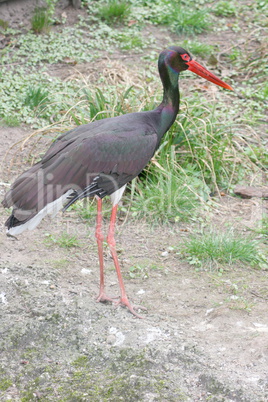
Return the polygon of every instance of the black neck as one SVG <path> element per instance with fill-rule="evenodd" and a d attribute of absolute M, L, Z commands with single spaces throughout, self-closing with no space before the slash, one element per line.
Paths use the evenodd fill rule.
<path fill-rule="evenodd" d="M 159 135 L 162 137 L 168 130 L 174 122 L 178 113 L 179 109 L 180 97 L 179 93 L 178 82 L 179 74 L 166 65 L 164 60 L 159 59 L 159 65 L 158 63 L 159 73 L 162 81 L 163 87 L 163 99 L 160 105 L 155 110 L 160 113 L 160 126 Z"/>

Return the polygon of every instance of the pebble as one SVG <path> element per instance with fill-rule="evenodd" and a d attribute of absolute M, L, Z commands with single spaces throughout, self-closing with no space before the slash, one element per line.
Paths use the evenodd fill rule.
<path fill-rule="evenodd" d="M 139 292 L 138 290 L 136 294 L 140 295 L 145 293 L 145 290 L 144 289 L 140 289 Z"/>
<path fill-rule="evenodd" d="M 92 273 L 92 270 L 84 268 L 82 269 L 81 270 L 81 274 L 86 275 L 88 275 Z"/>

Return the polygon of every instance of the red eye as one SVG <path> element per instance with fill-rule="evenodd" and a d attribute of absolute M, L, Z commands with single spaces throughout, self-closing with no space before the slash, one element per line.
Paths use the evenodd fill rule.
<path fill-rule="evenodd" d="M 188 62 L 189 60 L 190 62 L 190 58 L 189 54 L 185 53 L 187 54 L 182 54 L 181 57 L 183 60 Z"/>

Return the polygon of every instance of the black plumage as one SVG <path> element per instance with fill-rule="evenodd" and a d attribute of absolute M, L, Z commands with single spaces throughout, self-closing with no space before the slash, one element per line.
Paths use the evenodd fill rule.
<path fill-rule="evenodd" d="M 129 114 L 113 118 L 109 118 L 80 126 L 62 135 L 55 141 L 41 160 L 16 180 L 7 194 L 3 203 L 6 208 L 14 205 L 13 216 L 7 223 L 8 228 L 24 223 L 30 219 L 49 203 L 54 201 L 71 188 L 74 193 L 73 198 L 68 203 L 69 207 L 75 200 L 96 195 L 102 198 L 111 194 L 138 175 L 152 157 L 159 142 L 157 129 L 151 116 L 153 112 Z"/>

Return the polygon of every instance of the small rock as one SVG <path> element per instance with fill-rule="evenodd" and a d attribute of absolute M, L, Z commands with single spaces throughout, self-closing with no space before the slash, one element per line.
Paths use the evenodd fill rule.
<path fill-rule="evenodd" d="M 0 302 L 4 304 L 7 304 L 8 303 L 6 298 L 6 294 L 5 293 L 1 293 L 0 296 Z"/>
<path fill-rule="evenodd" d="M 209 315 L 210 313 L 214 311 L 214 308 L 210 308 L 212 309 L 207 309 L 206 312 L 205 316 Z"/>
<path fill-rule="evenodd" d="M 234 190 L 234 192 L 235 194 L 240 196 L 243 198 L 250 198 L 254 197 L 263 198 L 268 198 L 268 187 L 261 187 L 245 186 L 237 185 Z"/>
<path fill-rule="evenodd" d="M 141 289 L 138 291 L 137 290 L 137 294 L 140 295 L 145 293 L 145 290 Z"/>
<path fill-rule="evenodd" d="M 239 296 L 233 295 L 231 295 L 230 299 L 233 300 L 238 300 L 239 298 Z"/>
<path fill-rule="evenodd" d="M 169 251 L 165 251 L 161 253 L 162 258 L 163 257 L 167 257 L 169 253 L 167 252 Z"/>
<path fill-rule="evenodd" d="M 88 275 L 92 273 L 92 270 L 84 268 L 81 269 L 81 274 L 86 275 Z"/>

